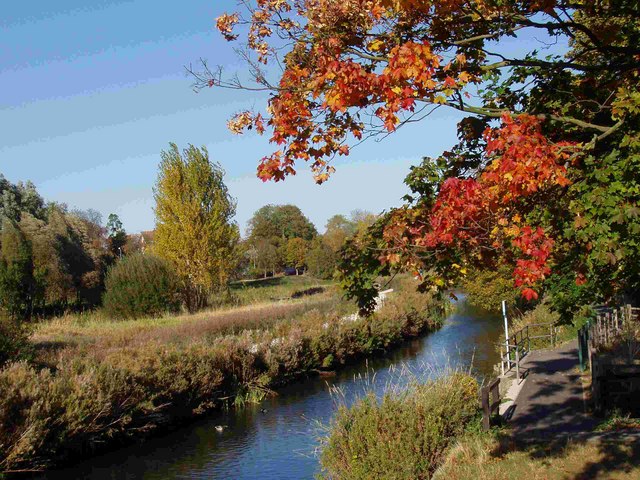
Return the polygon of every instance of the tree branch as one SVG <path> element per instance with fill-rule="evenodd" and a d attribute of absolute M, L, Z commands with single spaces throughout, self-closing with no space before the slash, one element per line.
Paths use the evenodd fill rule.
<path fill-rule="evenodd" d="M 573 124 L 582 128 L 599 131 L 603 133 L 602 138 L 609 135 L 623 124 L 620 122 L 612 127 L 599 125 L 570 117 L 553 115 L 554 114 L 539 114 L 535 116 L 541 120 L 545 120 L 549 119 L 557 122 Z M 510 111 L 506 109 L 501 110 L 478 107 L 450 102 L 448 102 L 447 105 L 457 110 L 475 114 L 492 118 L 499 118 L 506 113 L 510 113 Z M 427 99 L 419 99 L 424 101 Z M 519 114 L 526 113 L 527 112 L 522 112 Z"/>

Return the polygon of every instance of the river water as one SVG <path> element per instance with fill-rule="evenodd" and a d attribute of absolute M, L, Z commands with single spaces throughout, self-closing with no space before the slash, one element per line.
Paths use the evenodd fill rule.
<path fill-rule="evenodd" d="M 397 384 L 407 377 L 398 372 L 409 370 L 419 377 L 437 375 L 452 367 L 470 368 L 479 377 L 492 374 L 493 365 L 500 361 L 491 344 L 498 341 L 501 333 L 501 318 L 472 309 L 460 295 L 456 310 L 446 321 L 443 328 L 396 349 L 386 357 L 368 361 L 343 370 L 333 377 L 306 379 L 279 390 L 277 395 L 266 399 L 263 403 L 240 410 L 211 415 L 163 436 L 95 457 L 71 468 L 47 473 L 46 479 L 163 479 L 312 479 L 319 470 L 317 454 L 318 437 L 323 433 L 321 425 L 327 425 L 336 409 L 337 401 L 349 402 L 370 388 L 380 393 L 391 384 Z M 331 393 L 332 387 L 339 388 L 341 394 Z M 215 426 L 224 426 L 221 433 Z"/>

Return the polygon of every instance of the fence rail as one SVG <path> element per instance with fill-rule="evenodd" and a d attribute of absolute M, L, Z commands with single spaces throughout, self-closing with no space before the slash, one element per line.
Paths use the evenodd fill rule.
<path fill-rule="evenodd" d="M 520 382 L 521 378 L 520 369 L 522 360 L 531 352 L 531 340 L 548 339 L 550 347 L 554 347 L 557 339 L 557 327 L 551 322 L 526 325 L 509 337 L 505 343 L 500 343 L 501 371 L 502 376 L 515 369 L 517 382 Z M 536 329 L 544 331 L 544 334 L 532 335 Z"/>
<path fill-rule="evenodd" d="M 629 411 L 637 411 L 640 401 L 640 365 L 633 362 L 633 358 L 623 359 L 604 352 L 620 340 L 624 328 L 631 322 L 637 322 L 640 315 L 640 309 L 626 305 L 617 308 L 605 307 L 596 307 L 596 318 L 587 322 L 578 332 L 580 366 L 584 370 L 590 367 L 592 380 L 591 385 L 592 399 L 596 413 L 602 413 L 609 408 L 621 407 Z"/>
<path fill-rule="evenodd" d="M 590 367 L 594 351 L 598 350 L 609 345 L 613 341 L 617 338 L 625 323 L 631 321 L 636 321 L 640 316 L 640 308 L 624 305 L 626 306 L 614 307 L 600 306 L 594 307 L 596 314 L 596 318 L 592 320 L 587 321 L 585 325 L 579 329 L 578 333 L 580 365 L 583 371 Z"/>
<path fill-rule="evenodd" d="M 498 413 L 500 404 L 500 391 L 499 393 L 500 378 L 497 378 L 481 389 L 481 400 L 483 416 L 483 421 L 482 425 L 485 430 L 489 430 L 492 425 L 492 421 Z"/>

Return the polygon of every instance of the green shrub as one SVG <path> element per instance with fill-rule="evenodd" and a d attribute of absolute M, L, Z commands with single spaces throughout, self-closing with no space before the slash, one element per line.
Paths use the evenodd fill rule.
<path fill-rule="evenodd" d="M 329 435 L 325 440 L 321 457 L 324 478 L 347 480 L 362 480 L 375 478 L 396 479 L 428 479 L 443 460 L 445 452 L 452 443 L 478 415 L 478 384 L 471 376 L 455 373 L 425 384 L 411 383 L 407 389 L 388 392 L 379 400 L 372 392 L 356 401 L 352 407 L 341 406 L 330 426 Z"/>
<path fill-rule="evenodd" d="M 578 310 L 570 322 L 564 321 L 562 315 L 555 311 L 552 302 L 549 297 L 546 297 L 532 309 L 519 316 L 514 316 L 510 332 L 512 334 L 529 325 L 529 335 L 533 337 L 539 337 L 550 334 L 548 323 L 554 324 L 555 328 L 555 341 L 561 343 L 575 339 L 579 330 L 591 315 L 592 311 L 591 307 L 584 307 Z M 531 348 L 549 348 L 551 344 L 549 337 L 535 338 L 531 340 Z"/>
<path fill-rule="evenodd" d="M 545 280 L 546 296 L 551 308 L 560 314 L 560 322 L 564 324 L 569 324 L 574 323 L 576 316 L 581 316 L 584 312 L 585 307 L 589 305 L 600 304 L 604 299 L 593 295 L 598 289 L 593 287 L 588 284 L 582 285 L 576 285 L 575 276 L 575 272 L 572 271 L 568 273 L 555 273 Z"/>
<path fill-rule="evenodd" d="M 33 350 L 31 345 L 28 340 L 28 333 L 26 327 L 12 320 L 0 315 L 0 367 L 10 360 L 17 360 L 30 358 Z"/>
<path fill-rule="evenodd" d="M 501 302 L 505 299 L 510 307 L 518 304 L 522 302 L 521 296 L 518 289 L 514 285 L 511 269 L 506 267 L 502 267 L 497 270 L 484 270 L 471 273 L 462 283 L 462 287 L 467 296 L 468 302 L 474 306 L 492 312 L 499 312 L 501 308 Z"/>
<path fill-rule="evenodd" d="M 179 308 L 179 286 L 177 277 L 173 270 L 163 259 L 147 254 L 135 254 L 121 258 L 108 272 L 105 283 L 104 308 L 109 316 L 116 318 L 136 318 L 146 316 L 157 316 L 169 312 L 176 312 Z"/>

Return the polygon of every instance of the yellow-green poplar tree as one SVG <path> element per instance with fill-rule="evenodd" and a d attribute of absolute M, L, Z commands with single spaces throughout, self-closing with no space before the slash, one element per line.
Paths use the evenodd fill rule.
<path fill-rule="evenodd" d="M 181 152 L 173 142 L 168 151 L 162 151 L 158 178 L 154 189 L 156 222 L 154 252 L 172 263 L 184 283 L 184 299 L 188 310 L 194 311 L 205 306 L 209 295 L 226 285 L 237 260 L 236 249 L 239 239 L 239 229 L 232 219 L 235 214 L 236 204 L 223 181 L 224 173 L 220 165 L 210 162 L 207 150 L 190 145 Z"/>

